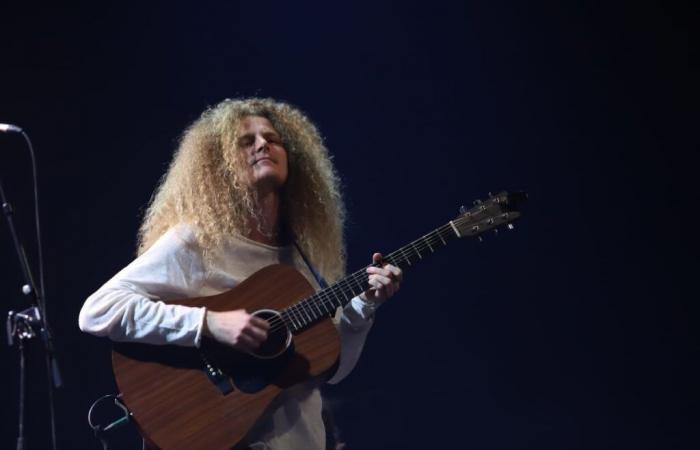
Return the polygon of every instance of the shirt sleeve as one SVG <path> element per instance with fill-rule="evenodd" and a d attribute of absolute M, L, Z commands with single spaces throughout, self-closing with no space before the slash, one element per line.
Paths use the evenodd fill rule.
<path fill-rule="evenodd" d="M 341 311 L 336 320 L 336 324 L 341 340 L 341 351 L 339 365 L 335 373 L 327 382 L 331 384 L 336 384 L 344 379 L 354 368 L 358 361 L 368 334 L 374 321 L 374 314 L 379 305 L 371 302 L 364 301 L 358 297 L 354 297 Z"/>
<path fill-rule="evenodd" d="M 162 300 L 195 297 L 204 282 L 205 274 L 201 252 L 195 241 L 193 232 L 184 224 L 169 230 L 150 248 L 116 275 L 87 299 L 79 314 L 79 326 L 82 331 L 98 336 L 105 336 L 115 341 L 129 341 L 160 345 L 171 344 L 185 346 L 200 346 L 205 308 L 166 304 Z"/>

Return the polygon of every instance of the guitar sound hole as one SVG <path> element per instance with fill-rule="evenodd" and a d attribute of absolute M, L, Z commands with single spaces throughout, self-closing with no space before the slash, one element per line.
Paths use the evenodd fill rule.
<path fill-rule="evenodd" d="M 270 327 L 267 340 L 256 350 L 251 354 L 256 357 L 266 359 L 274 358 L 285 352 L 291 343 L 292 335 L 284 323 L 280 314 L 276 311 L 267 309 L 263 309 L 253 313 L 253 315 L 262 319 L 266 320 L 270 323 Z"/>

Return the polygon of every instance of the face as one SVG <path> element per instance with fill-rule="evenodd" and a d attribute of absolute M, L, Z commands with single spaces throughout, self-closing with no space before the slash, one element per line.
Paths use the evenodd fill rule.
<path fill-rule="evenodd" d="M 287 153 L 280 136 L 267 118 L 256 116 L 246 116 L 239 125 L 239 137 L 237 142 L 238 150 L 244 152 L 252 184 L 261 194 L 277 190 L 285 184 L 288 174 L 288 166 Z"/>

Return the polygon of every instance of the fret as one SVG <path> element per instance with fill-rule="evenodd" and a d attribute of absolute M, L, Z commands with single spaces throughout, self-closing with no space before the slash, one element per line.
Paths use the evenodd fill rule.
<path fill-rule="evenodd" d="M 323 315 L 330 314 L 330 311 L 328 306 L 329 302 L 332 306 L 333 304 L 333 300 L 330 295 L 327 294 L 323 296 L 323 302 L 322 300 L 321 305 L 323 308 Z"/>
<path fill-rule="evenodd" d="M 443 245 L 447 245 L 447 243 L 443 237 L 442 236 L 440 231 L 438 230 L 436 230 L 436 233 L 438 237 L 439 237 L 443 244 Z"/>
<path fill-rule="evenodd" d="M 335 305 L 330 298 L 328 299 L 329 303 L 326 303 L 324 300 L 324 308 L 328 314 L 333 314 L 334 310 L 336 309 L 335 306 Z"/>
<path fill-rule="evenodd" d="M 453 221 L 450 221 L 449 224 L 452 228 L 453 231 L 457 237 L 462 237 L 459 232 L 457 228 L 454 224 Z"/>
<path fill-rule="evenodd" d="M 344 300 L 339 297 L 338 296 L 338 292 L 339 290 L 345 300 L 346 303 L 348 301 L 348 297 L 349 296 L 345 295 L 345 291 L 339 288 L 337 289 L 333 289 L 333 295 L 338 302 L 338 306 L 343 306 L 344 302 L 342 301 Z"/>
<path fill-rule="evenodd" d="M 417 254 L 420 260 L 421 258 L 422 260 L 422 256 L 418 250 L 414 243 L 409 244 L 414 248 L 414 250 Z"/>
<path fill-rule="evenodd" d="M 294 308 L 296 313 L 300 319 L 301 324 L 302 322 L 302 327 L 306 327 L 308 324 L 303 314 L 303 310 L 302 306 L 299 302 Z"/>
<path fill-rule="evenodd" d="M 340 289 L 336 289 L 333 291 L 336 298 L 338 300 L 341 305 L 343 302 L 337 295 L 337 291 L 339 290 L 346 302 L 347 301 L 348 301 L 347 295 L 346 295 L 344 290 Z"/>
<path fill-rule="evenodd" d="M 354 292 L 354 290 L 352 290 L 350 291 L 354 293 L 352 294 L 356 295 L 364 291 L 365 289 L 362 283 L 360 283 L 358 279 L 356 277 L 357 273 L 354 274 L 350 276 L 359 288 L 359 292 L 357 293 Z"/>
<path fill-rule="evenodd" d="M 331 287 L 326 294 L 324 299 L 323 300 L 323 310 L 327 312 L 325 313 L 329 313 L 329 308 L 330 308 L 334 309 L 335 303 L 332 298 L 330 294 L 334 294 L 335 297 L 335 295 L 333 291 L 333 287 Z"/>
<path fill-rule="evenodd" d="M 328 302 L 324 301 L 323 306 L 324 304 L 324 309 L 328 315 L 332 317 L 334 314 L 336 309 L 335 304 L 330 296 L 327 298 Z"/>
<path fill-rule="evenodd" d="M 294 331 L 298 331 L 314 323 L 325 316 L 333 317 L 336 309 L 349 303 L 354 296 L 359 294 L 367 289 L 366 268 L 349 275 L 338 281 L 333 285 L 296 304 L 286 308 L 283 318 L 288 327 Z M 412 266 L 415 258 L 422 260 L 426 248 L 433 254 L 441 244 L 446 247 L 449 239 L 460 236 L 454 223 L 449 222 L 414 241 L 413 241 L 391 253 L 384 258 L 384 262 L 400 267 L 405 265 Z"/>
<path fill-rule="evenodd" d="M 318 295 L 314 296 L 311 298 L 313 299 L 311 303 L 315 306 L 318 311 L 320 317 L 324 315 L 319 306 L 317 301 L 318 299 Z"/>
<path fill-rule="evenodd" d="M 339 284 L 343 282 L 344 281 L 340 281 L 337 285 L 331 288 L 333 296 L 335 300 L 335 301 L 331 303 L 335 306 L 338 304 L 342 305 L 344 303 L 343 299 L 346 298 L 345 291 L 345 289 Z"/>
<path fill-rule="evenodd" d="M 405 247 L 403 247 L 398 250 L 398 251 L 403 259 L 404 259 L 409 266 L 411 266 L 412 265 L 410 260 L 405 254 Z"/>
<path fill-rule="evenodd" d="M 345 299 L 347 299 L 347 294 L 349 291 L 351 294 L 353 289 L 350 283 L 350 276 L 346 276 L 339 284 L 338 289 Z"/>
<path fill-rule="evenodd" d="M 434 249 L 431 246 L 428 239 L 424 239 L 425 242 L 429 249 L 430 249 L 431 253 L 434 253 Z"/>
<path fill-rule="evenodd" d="M 329 312 L 328 308 L 327 301 L 330 298 L 327 296 L 319 295 L 318 299 L 320 300 L 320 309 L 321 307 L 323 312 L 322 315 L 328 314 Z"/>
<path fill-rule="evenodd" d="M 289 311 L 292 318 L 292 319 L 297 327 L 299 329 L 303 328 L 303 324 L 302 322 L 297 315 L 294 309 L 295 309 L 296 305 L 292 305 L 288 310 Z"/>
<path fill-rule="evenodd" d="M 312 318 L 308 313 L 308 311 L 303 302 L 300 304 L 300 308 L 304 314 L 305 314 L 309 321 L 309 323 L 314 321 L 313 320 Z"/>
<path fill-rule="evenodd" d="M 287 327 L 291 329 L 291 331 L 295 332 L 300 330 L 300 327 L 298 326 L 289 312 L 289 310 L 286 310 L 284 313 L 287 318 L 291 323 L 291 326 Z"/>
<path fill-rule="evenodd" d="M 338 298 L 337 292 L 340 288 L 340 286 L 336 286 L 331 288 L 331 292 L 333 293 L 333 297 L 329 297 L 329 299 L 330 303 L 333 308 L 334 309 L 343 304 L 342 299 Z"/>
<path fill-rule="evenodd" d="M 321 300 L 321 305 L 323 308 L 324 314 L 328 313 L 328 307 L 329 303 L 332 307 L 334 303 L 332 298 L 330 294 L 332 292 L 329 290 L 327 291 L 323 291 L 323 292 L 319 294 L 319 296 Z"/>

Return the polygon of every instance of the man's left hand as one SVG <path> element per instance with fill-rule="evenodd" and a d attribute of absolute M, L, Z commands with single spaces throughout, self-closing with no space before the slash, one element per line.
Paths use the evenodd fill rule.
<path fill-rule="evenodd" d="M 399 290 L 403 275 L 402 270 L 399 268 L 390 264 L 383 264 L 383 258 L 380 253 L 374 253 L 372 258 L 374 263 L 382 264 L 381 267 L 369 266 L 366 270 L 369 275 L 368 282 L 371 288 L 359 295 L 362 300 L 377 303 L 381 303 L 395 294 Z"/>

